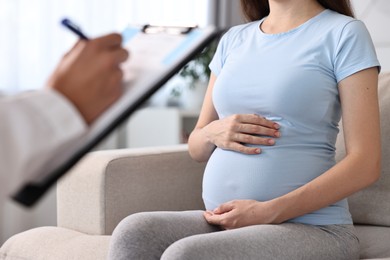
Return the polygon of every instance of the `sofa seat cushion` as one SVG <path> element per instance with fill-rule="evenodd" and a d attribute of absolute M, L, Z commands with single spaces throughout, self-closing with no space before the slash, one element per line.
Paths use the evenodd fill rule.
<path fill-rule="evenodd" d="M 108 250 L 110 236 L 96 236 L 88 235 L 67 229 L 56 227 L 40 227 L 16 235 L 7 240 L 2 246 L 0 250 L 0 259 L 13 260 L 25 260 L 29 259 L 40 260 L 50 260 L 54 259 L 58 260 L 83 259 L 87 260 L 89 259 L 93 260 L 106 259 Z"/>
<path fill-rule="evenodd" d="M 386 227 L 363 225 L 355 225 L 355 226 L 360 243 L 360 259 L 390 259 L 390 227 Z"/>

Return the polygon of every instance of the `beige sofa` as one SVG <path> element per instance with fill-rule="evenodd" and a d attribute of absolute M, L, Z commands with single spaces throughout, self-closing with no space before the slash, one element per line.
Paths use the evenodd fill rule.
<path fill-rule="evenodd" d="M 203 205 L 201 198 L 201 182 L 204 165 L 195 162 L 189 157 L 186 145 L 167 147 L 104 151 L 89 153 L 57 186 L 58 210 L 58 227 L 42 227 L 21 233 L 10 238 L 0 249 L 0 259 L 59 259 L 105 259 L 107 253 L 110 235 L 121 219 L 134 212 L 160 210 L 179 210 L 202 209 Z M 382 177 L 376 184 L 356 194 L 349 199 L 351 212 L 360 238 L 362 259 L 390 259 L 390 73 L 380 77 L 380 88 L 383 155 Z M 337 144 L 337 158 L 342 158 L 344 151 L 343 139 L 341 134 Z"/>

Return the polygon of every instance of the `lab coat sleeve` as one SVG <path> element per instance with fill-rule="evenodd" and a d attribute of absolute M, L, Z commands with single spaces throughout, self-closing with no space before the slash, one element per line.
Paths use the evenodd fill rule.
<path fill-rule="evenodd" d="M 35 177 L 30 174 L 42 168 L 58 150 L 72 142 L 76 141 L 84 135 L 88 129 L 86 124 L 74 106 L 65 97 L 53 90 L 48 89 L 39 91 L 29 92 L 11 97 L 0 98 L 0 190 L 1 196 L 12 192 L 25 181 L 29 181 Z"/>

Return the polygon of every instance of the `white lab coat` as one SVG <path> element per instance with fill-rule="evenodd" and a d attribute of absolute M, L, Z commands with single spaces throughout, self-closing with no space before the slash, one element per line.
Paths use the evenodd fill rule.
<path fill-rule="evenodd" d="M 48 162 L 56 152 L 68 144 L 76 141 L 86 133 L 88 128 L 84 121 L 74 106 L 65 98 L 60 94 L 53 90 L 42 90 L 40 91 L 28 92 L 11 97 L 6 97 L 0 98 L 0 198 L 10 194 L 24 182 L 35 178 L 30 173 L 35 172 Z"/>

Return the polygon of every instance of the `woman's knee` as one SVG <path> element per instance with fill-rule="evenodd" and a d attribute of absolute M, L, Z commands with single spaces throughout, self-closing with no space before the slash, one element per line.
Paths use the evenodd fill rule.
<path fill-rule="evenodd" d="M 212 243 L 202 235 L 196 235 L 181 239 L 175 242 L 168 247 L 164 252 L 161 258 L 163 260 L 185 260 L 206 259 L 212 259 L 212 252 L 215 252 L 216 248 L 214 243 Z M 218 259 L 224 259 L 222 256 Z"/>
<path fill-rule="evenodd" d="M 147 232 L 150 227 L 148 223 L 150 218 L 147 213 L 137 213 L 129 216 L 122 220 L 117 226 L 113 232 L 112 237 L 112 238 L 117 239 L 125 238 L 130 237 L 138 237 L 138 235 L 143 234 L 141 233 Z"/>
<path fill-rule="evenodd" d="M 159 241 L 164 242 L 165 239 L 161 237 L 162 232 L 158 232 L 158 218 L 156 214 L 146 213 L 137 213 L 127 217 L 120 222 L 113 232 L 111 239 L 109 253 L 109 259 L 136 259 L 140 256 L 145 256 L 145 254 L 150 254 L 158 256 L 162 254 L 162 252 L 153 252 L 154 248 L 158 248 Z M 152 255 L 149 259 L 153 259 Z"/>
<path fill-rule="evenodd" d="M 164 250 L 176 241 L 188 236 L 216 231 L 219 229 L 208 224 L 204 219 L 201 211 L 189 211 L 187 212 L 151 212 L 137 213 L 130 216 L 121 221 L 115 229 L 110 244 L 110 259 L 116 259 L 113 255 L 124 255 L 129 254 L 134 255 L 134 252 L 144 253 L 149 256 L 151 254 L 156 257 L 144 257 L 138 259 L 159 259 Z M 128 256 L 127 259 L 134 259 Z M 127 258 L 117 258 L 120 259 L 125 259 Z"/>

